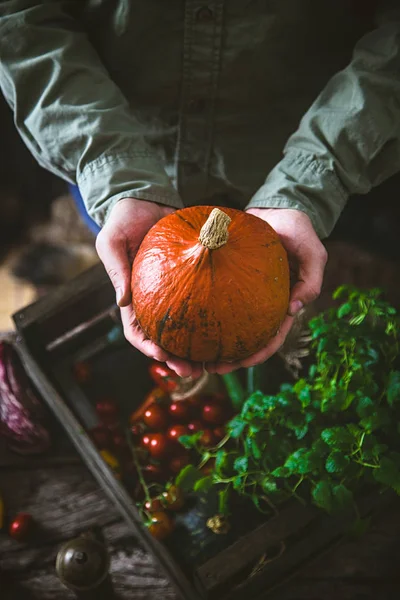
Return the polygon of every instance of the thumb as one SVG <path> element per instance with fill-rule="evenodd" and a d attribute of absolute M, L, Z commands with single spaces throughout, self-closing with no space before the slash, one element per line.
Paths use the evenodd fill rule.
<path fill-rule="evenodd" d="M 321 243 L 321 248 L 317 253 L 314 249 L 305 253 L 298 257 L 299 261 L 299 279 L 292 289 L 288 313 L 293 317 L 304 306 L 314 301 L 320 294 L 323 281 L 324 272 L 327 260 L 327 254 L 325 249 Z"/>
<path fill-rule="evenodd" d="M 114 236 L 110 237 L 105 230 L 102 230 L 97 237 L 96 242 L 96 249 L 101 260 L 114 287 L 116 294 L 116 301 L 119 307 L 123 307 L 129 305 L 131 300 L 131 266 L 128 255 L 125 238 L 118 237 Z"/>

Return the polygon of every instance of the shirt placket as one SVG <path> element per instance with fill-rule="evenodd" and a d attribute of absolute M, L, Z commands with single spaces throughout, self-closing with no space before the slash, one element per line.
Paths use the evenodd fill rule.
<path fill-rule="evenodd" d="M 224 0 L 214 0 L 206 4 L 198 0 L 187 0 L 185 4 L 185 17 L 183 70 L 180 112 L 180 122 L 176 157 L 178 189 L 186 205 L 194 204 L 207 196 L 208 175 L 213 139 L 213 126 L 216 103 L 222 44 Z"/>

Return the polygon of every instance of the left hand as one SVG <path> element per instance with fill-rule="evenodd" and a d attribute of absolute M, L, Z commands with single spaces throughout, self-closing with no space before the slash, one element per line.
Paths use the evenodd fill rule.
<path fill-rule="evenodd" d="M 280 349 L 292 325 L 294 316 L 302 307 L 316 299 L 320 294 L 325 266 L 327 261 L 327 252 L 317 235 L 308 216 L 299 210 L 289 209 L 259 208 L 249 208 L 248 212 L 268 222 L 278 234 L 288 254 L 289 260 L 297 277 L 297 281 L 291 291 L 288 312 L 277 334 L 266 347 L 244 360 L 230 363 L 210 363 L 206 364 L 206 370 L 211 373 L 225 374 L 242 367 L 247 368 L 264 362 Z"/>

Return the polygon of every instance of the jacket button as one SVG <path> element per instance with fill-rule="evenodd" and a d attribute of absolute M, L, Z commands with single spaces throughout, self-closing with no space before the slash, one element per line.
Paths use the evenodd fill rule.
<path fill-rule="evenodd" d="M 200 8 L 197 12 L 196 16 L 196 20 L 204 22 L 207 22 L 212 20 L 214 15 L 212 10 L 209 7 L 205 6 Z"/>

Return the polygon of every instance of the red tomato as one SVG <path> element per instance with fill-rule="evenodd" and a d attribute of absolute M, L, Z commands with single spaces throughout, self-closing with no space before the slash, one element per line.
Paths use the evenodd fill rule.
<path fill-rule="evenodd" d="M 170 439 L 174 441 L 178 441 L 181 436 L 187 435 L 191 434 L 187 426 L 183 425 L 176 425 L 170 428 L 169 427 L 167 434 Z"/>
<path fill-rule="evenodd" d="M 228 420 L 228 415 L 226 410 L 222 404 L 216 403 L 208 403 L 203 406 L 202 413 L 202 419 L 206 422 L 215 425 L 220 425 Z"/>
<path fill-rule="evenodd" d="M 182 509 L 185 504 L 185 497 L 183 491 L 179 487 L 175 485 L 171 485 L 167 491 L 163 492 L 162 497 L 162 502 L 164 507 L 168 510 L 174 511 L 178 511 Z"/>
<path fill-rule="evenodd" d="M 162 511 L 163 509 L 163 505 L 160 499 L 158 498 L 152 498 L 151 501 L 147 501 L 144 506 L 147 511 L 149 512 Z"/>
<path fill-rule="evenodd" d="M 222 426 L 215 428 L 213 431 L 215 438 L 217 442 L 221 441 L 225 436 L 226 435 L 226 431 L 224 427 Z"/>
<path fill-rule="evenodd" d="M 111 400 L 107 399 L 103 399 L 96 404 L 96 409 L 97 413 L 101 419 L 105 422 L 109 422 L 115 420 L 118 414 L 118 408 L 116 404 Z"/>
<path fill-rule="evenodd" d="M 143 417 L 143 421 L 150 429 L 155 430 L 161 430 L 165 429 L 168 425 L 168 415 L 166 409 L 162 406 L 155 404 L 151 404 L 144 413 Z"/>
<path fill-rule="evenodd" d="M 88 363 L 84 361 L 79 361 L 74 364 L 73 370 L 75 379 L 80 383 L 86 383 L 90 380 L 91 374 L 91 369 L 89 363 Z"/>
<path fill-rule="evenodd" d="M 192 434 L 193 434 L 203 430 L 206 428 L 201 421 L 197 420 L 195 420 L 188 424 L 187 427 L 191 435 Z"/>
<path fill-rule="evenodd" d="M 172 417 L 178 421 L 182 422 L 186 422 L 190 419 L 191 413 L 191 408 L 189 404 L 185 401 L 179 401 L 181 402 L 172 403 L 169 407 L 169 412 Z"/>
<path fill-rule="evenodd" d="M 9 529 L 9 533 L 11 537 L 19 541 L 23 541 L 28 537 L 32 530 L 33 523 L 33 519 L 31 515 L 27 513 L 19 513 L 10 524 Z"/>
<path fill-rule="evenodd" d="M 151 514 L 151 523 L 149 527 L 149 531 L 153 537 L 160 541 L 166 538 L 173 532 L 174 528 L 174 523 L 170 516 L 164 511 L 158 511 Z"/>
<path fill-rule="evenodd" d="M 166 435 L 159 433 L 157 433 L 150 436 L 150 441 L 147 447 L 149 451 L 151 456 L 158 459 L 162 459 L 166 458 L 166 455 L 170 453 L 171 449 L 170 442 Z"/>
<path fill-rule="evenodd" d="M 156 387 L 147 395 L 144 401 L 139 408 L 131 413 L 130 418 L 130 422 L 132 425 L 142 418 L 144 413 L 149 406 L 153 404 L 160 404 L 167 403 L 169 397 L 167 393 L 160 388 Z"/>
<path fill-rule="evenodd" d="M 176 390 L 179 384 L 179 376 L 165 364 L 153 360 L 149 368 L 150 375 L 155 383 L 159 387 L 164 391 L 169 392 Z"/>
<path fill-rule="evenodd" d="M 201 444 L 205 447 L 207 448 L 211 447 L 216 444 L 216 440 L 213 431 L 209 429 L 205 429 L 200 439 Z"/>
<path fill-rule="evenodd" d="M 141 443 L 142 447 L 148 450 L 149 448 L 150 443 L 151 439 L 150 435 L 146 434 L 141 438 Z"/>
<path fill-rule="evenodd" d="M 112 438 L 110 433 L 108 429 L 101 425 L 96 427 L 89 431 L 89 435 L 96 446 L 100 450 L 106 449 L 110 449 L 112 445 Z"/>
<path fill-rule="evenodd" d="M 190 460 L 189 453 L 187 452 L 178 455 L 171 459 L 168 466 L 170 471 L 174 474 L 178 474 L 185 467 L 190 463 Z"/>

